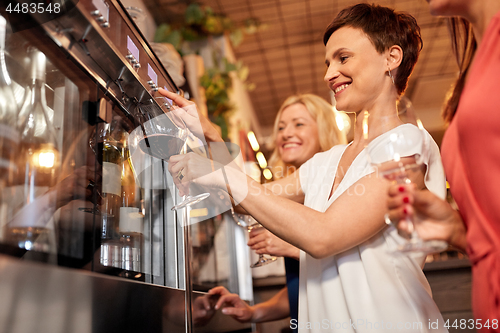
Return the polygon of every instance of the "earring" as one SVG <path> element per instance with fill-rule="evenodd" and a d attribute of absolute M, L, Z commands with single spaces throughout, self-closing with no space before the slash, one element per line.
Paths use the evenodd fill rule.
<path fill-rule="evenodd" d="M 395 81 L 390 69 L 388 67 L 388 74 L 392 81 L 393 85 L 395 85 Z"/>

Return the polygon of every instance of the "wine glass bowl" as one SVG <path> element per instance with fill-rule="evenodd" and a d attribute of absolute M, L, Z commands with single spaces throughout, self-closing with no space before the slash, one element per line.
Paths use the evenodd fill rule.
<path fill-rule="evenodd" d="M 258 222 L 252 216 L 243 214 L 237 214 L 231 206 L 231 211 L 234 222 L 239 226 L 246 229 L 249 232 L 254 229 L 261 228 L 264 227 Z M 277 260 L 277 257 L 271 256 L 266 256 L 263 254 L 259 254 L 258 261 L 254 263 L 249 267 L 253 268 L 263 266 L 267 264 L 271 263 Z"/>
<path fill-rule="evenodd" d="M 156 104 L 147 105 L 139 104 L 136 111 L 136 118 L 140 126 L 133 130 L 129 138 L 129 143 L 132 153 L 138 149 L 146 154 L 162 160 L 168 161 L 171 156 L 181 154 L 185 150 L 186 141 L 189 135 L 189 130 L 182 118 L 180 112 L 186 112 L 181 108 L 172 109 L 168 112 L 154 116 L 156 111 L 161 110 Z M 177 210 L 197 203 L 207 198 L 210 193 L 202 193 L 195 196 L 188 195 L 184 197 L 182 202 L 172 207 L 172 210 Z"/>
<path fill-rule="evenodd" d="M 172 155 L 176 155 L 180 153 L 186 141 L 189 132 L 185 124 L 180 117 L 176 115 L 173 111 L 161 114 L 155 117 L 151 117 L 151 112 L 149 112 L 149 106 L 139 105 L 138 108 L 145 122 L 140 123 L 140 128 L 134 130 L 135 137 L 130 141 L 145 153 L 159 159 L 168 160 Z"/>
<path fill-rule="evenodd" d="M 373 139 L 366 147 L 367 156 L 377 176 L 385 178 L 394 184 L 406 184 L 415 183 L 423 187 L 420 183 L 426 172 L 426 161 L 430 153 L 431 136 L 425 130 L 420 120 L 415 113 L 408 99 L 402 98 L 398 106 L 398 115 L 371 120 L 378 123 L 384 134 Z M 444 251 L 448 246 L 446 242 L 435 240 L 423 241 L 416 231 L 415 224 L 419 222 L 416 218 L 408 216 L 406 219 L 410 232 L 408 241 L 397 247 L 400 252 L 414 252 L 426 254 Z"/>

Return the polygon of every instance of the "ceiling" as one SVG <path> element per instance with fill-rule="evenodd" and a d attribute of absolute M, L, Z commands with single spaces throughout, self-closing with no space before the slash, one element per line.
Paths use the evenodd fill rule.
<path fill-rule="evenodd" d="M 323 31 L 342 8 L 361 1 L 349 0 L 200 0 L 202 4 L 209 6 L 216 12 L 225 14 L 235 22 L 240 22 L 248 18 L 257 18 L 269 27 L 252 35 L 246 35 L 244 40 L 234 51 L 236 58 L 249 67 L 250 71 L 248 81 L 256 84 L 256 89 L 249 93 L 258 119 L 258 132 L 264 138 L 271 133 L 275 116 L 281 104 L 289 95 L 297 93 L 313 93 L 321 96 L 330 101 L 329 90 L 323 80 L 325 69 L 324 58 Z M 427 129 L 440 141 L 443 130 L 443 125 L 440 119 L 440 110 L 444 97 L 457 73 L 457 67 L 452 53 L 445 19 L 433 17 L 429 14 L 427 3 L 423 0 L 379 0 L 375 3 L 411 13 L 417 20 L 421 28 L 424 46 L 408 87 L 406 94 L 412 101 Z M 165 22 L 173 22 L 183 15 L 190 0 L 143 0 L 158 24 Z"/>

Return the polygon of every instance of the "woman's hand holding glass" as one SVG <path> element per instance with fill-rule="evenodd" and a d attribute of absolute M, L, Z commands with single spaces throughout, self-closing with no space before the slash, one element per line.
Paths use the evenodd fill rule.
<path fill-rule="evenodd" d="M 292 245 L 286 242 L 273 234 L 264 228 L 258 228 L 250 230 L 249 237 L 248 246 L 258 254 L 267 254 L 272 256 L 283 257 L 289 257 L 295 259 L 299 259 L 300 254 L 300 250 Z"/>
<path fill-rule="evenodd" d="M 172 176 L 175 184 L 181 195 L 189 195 L 189 185 L 192 183 L 205 187 L 226 189 L 223 173 L 219 170 L 224 166 L 217 162 L 194 153 L 188 153 L 184 155 L 172 155 L 168 161 L 168 170 Z M 218 170 L 218 172 L 213 171 Z"/>
<path fill-rule="evenodd" d="M 402 98 L 398 106 L 398 114 L 393 116 L 385 116 L 372 120 L 377 123 L 377 129 L 383 133 L 389 133 L 389 139 L 386 143 L 375 138 L 367 145 L 366 149 L 369 160 L 378 175 L 388 180 L 392 183 L 400 186 L 412 184 L 421 189 L 425 188 L 424 180 L 431 147 L 430 136 L 425 130 L 420 120 L 415 113 L 409 100 Z M 421 222 L 418 216 L 411 216 L 407 215 L 405 219 L 409 241 L 399 246 L 398 250 L 404 252 L 431 253 L 444 251 L 449 246 L 442 240 L 421 240 L 415 225 Z M 368 129 L 368 115 L 365 111 L 364 130 Z"/>
<path fill-rule="evenodd" d="M 422 240 L 441 240 L 462 250 L 465 250 L 466 244 L 466 230 L 459 213 L 447 202 L 438 197 L 428 190 L 419 190 L 415 188 L 414 184 L 396 184 L 389 187 L 388 210 L 388 218 L 393 221 L 398 229 L 405 233 L 411 233 L 412 226 L 407 223 L 408 219 L 412 220 L 416 215 L 420 221 L 414 225 L 416 231 Z"/>
<path fill-rule="evenodd" d="M 250 215 L 239 214 L 235 213 L 234 208 L 231 208 L 231 211 L 234 222 L 239 226 L 246 229 L 249 233 L 250 232 L 257 229 L 264 229 L 262 225 Z M 260 267 L 267 264 L 271 263 L 277 260 L 277 258 L 273 256 L 266 256 L 261 253 L 256 263 L 250 265 L 251 268 Z"/>

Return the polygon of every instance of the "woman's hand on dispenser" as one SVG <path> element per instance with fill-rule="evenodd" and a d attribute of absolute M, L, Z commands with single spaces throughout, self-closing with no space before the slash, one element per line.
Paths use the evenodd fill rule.
<path fill-rule="evenodd" d="M 202 139 L 205 138 L 207 142 L 223 141 L 217 130 L 215 129 L 207 118 L 201 114 L 197 108 L 195 103 L 188 100 L 177 94 L 161 88 L 157 91 L 162 95 L 172 100 L 172 101 L 186 112 L 178 114 L 186 124 L 189 129 L 193 134 Z"/>
<path fill-rule="evenodd" d="M 248 246 L 258 254 L 268 254 L 273 256 L 284 257 L 289 257 L 298 260 L 300 255 L 300 250 L 292 245 L 286 242 L 273 234 L 264 228 L 256 228 L 251 230 L 249 237 Z"/>

